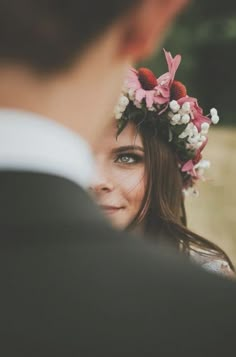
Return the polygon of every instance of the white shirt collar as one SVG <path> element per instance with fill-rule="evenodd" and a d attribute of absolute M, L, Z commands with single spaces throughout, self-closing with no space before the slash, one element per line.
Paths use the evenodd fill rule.
<path fill-rule="evenodd" d="M 0 112 L 0 170 L 17 170 L 51 174 L 63 177 L 73 181 L 86 189 L 90 185 L 94 166 L 92 154 L 88 144 L 78 135 L 53 121 L 36 114 L 17 110 L 2 109 Z"/>

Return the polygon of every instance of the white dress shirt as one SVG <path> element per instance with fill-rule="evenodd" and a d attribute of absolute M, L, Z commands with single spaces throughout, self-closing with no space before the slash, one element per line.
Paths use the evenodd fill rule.
<path fill-rule="evenodd" d="M 86 189 L 90 185 L 94 166 L 92 154 L 88 144 L 77 134 L 49 119 L 33 113 L 16 110 L 0 109 L 0 170 L 7 170 L 28 171 L 56 175 L 71 180 Z"/>

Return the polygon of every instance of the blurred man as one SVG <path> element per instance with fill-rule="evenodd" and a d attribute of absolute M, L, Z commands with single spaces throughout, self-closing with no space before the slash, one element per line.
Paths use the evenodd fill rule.
<path fill-rule="evenodd" d="M 109 0 L 91 1 L 69 0 L 64 1 L 44 0 L 1 0 L 0 7 L 0 212 L 1 236 L 0 240 L 1 286 L 0 352 L 2 356 L 171 356 L 177 353 L 186 356 L 212 356 L 236 346 L 233 340 L 236 317 L 234 302 L 236 298 L 236 288 L 230 283 L 208 275 L 180 260 L 163 248 L 153 247 L 142 241 L 113 231 L 102 218 L 84 190 L 89 184 L 94 171 L 91 152 L 108 122 L 110 114 L 119 93 L 124 74 L 130 63 L 146 56 L 151 52 L 172 19 L 187 1 L 181 0 Z"/>

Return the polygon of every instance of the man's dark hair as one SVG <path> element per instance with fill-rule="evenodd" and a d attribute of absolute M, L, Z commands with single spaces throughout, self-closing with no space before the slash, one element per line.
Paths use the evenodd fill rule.
<path fill-rule="evenodd" d="M 35 70 L 42 72 L 50 72 L 66 68 L 82 51 L 87 44 L 98 36 L 113 22 L 132 8 L 136 4 L 141 0 L 0 0 L 0 62 L 14 62 L 26 64 L 30 66 Z"/>

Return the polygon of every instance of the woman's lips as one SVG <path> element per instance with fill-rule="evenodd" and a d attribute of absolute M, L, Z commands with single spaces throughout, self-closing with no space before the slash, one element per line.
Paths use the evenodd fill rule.
<path fill-rule="evenodd" d="M 109 214 L 113 214 L 117 212 L 123 208 L 124 207 L 120 207 L 105 205 L 100 205 L 101 209 L 106 213 Z"/>

